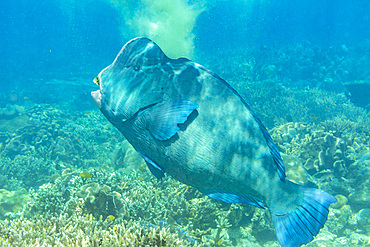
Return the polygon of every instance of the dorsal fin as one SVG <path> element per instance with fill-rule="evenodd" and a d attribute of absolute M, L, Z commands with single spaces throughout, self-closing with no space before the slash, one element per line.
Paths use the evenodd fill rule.
<path fill-rule="evenodd" d="M 264 126 L 261 121 L 255 114 L 252 110 L 249 109 L 256 122 L 257 122 L 262 132 L 265 139 L 270 150 L 270 152 L 276 165 L 279 176 L 281 180 L 284 180 L 286 176 L 285 171 L 285 167 L 279 151 L 278 150 L 271 137 L 267 130 Z"/>

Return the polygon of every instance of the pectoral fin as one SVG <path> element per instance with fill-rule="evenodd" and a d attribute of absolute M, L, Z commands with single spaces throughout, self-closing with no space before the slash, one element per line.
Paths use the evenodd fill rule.
<path fill-rule="evenodd" d="M 191 101 L 187 100 L 176 100 L 171 102 L 161 103 L 156 105 L 149 109 L 147 113 L 146 120 L 147 123 L 146 127 L 153 136 L 157 139 L 162 141 L 167 140 L 174 136 L 180 129 L 178 125 L 184 123 L 193 111 L 198 108 L 197 104 Z"/>

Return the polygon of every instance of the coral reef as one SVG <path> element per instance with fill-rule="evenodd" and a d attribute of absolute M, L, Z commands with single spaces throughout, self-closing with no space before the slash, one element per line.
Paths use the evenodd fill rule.
<path fill-rule="evenodd" d="M 351 100 L 351 101 L 360 106 L 364 107 L 369 110 L 370 110 L 370 81 L 366 81 L 362 80 L 360 81 L 353 81 L 345 83 L 344 84 L 344 85 L 348 91 L 348 94 Z"/>
<path fill-rule="evenodd" d="M 10 133 L 6 132 L 0 132 L 0 176 L 3 178 L 0 183 L 1 187 L 11 189 L 20 184 L 26 187 L 36 187 L 50 180 L 54 174 L 60 174 L 62 169 L 69 167 L 95 167 L 106 164 L 111 159 L 115 158 L 108 149 L 116 150 L 116 145 L 119 145 L 118 133 L 111 131 L 106 123 L 98 124 L 101 118 L 95 117 L 99 115 L 90 112 L 77 114 L 73 118 L 67 113 L 47 105 L 36 105 L 24 111 L 26 112 L 22 115 L 26 117 L 27 124 L 23 125 Z M 91 126 L 88 132 L 84 127 Z M 125 152 L 125 148 L 121 148 L 121 152 Z"/>
<path fill-rule="evenodd" d="M 24 189 L 20 189 L 16 191 L 9 191 L 5 189 L 0 189 L 0 220 L 2 220 L 6 217 L 12 214 L 16 214 L 22 211 L 23 210 L 23 206 L 30 200 L 29 197 L 28 192 Z"/>
<path fill-rule="evenodd" d="M 10 104 L 6 104 L 6 107 L 2 108 L 0 108 L 0 130 L 3 132 L 7 133 L 11 133 L 19 128 L 23 127 L 28 124 L 28 117 L 25 113 L 27 109 L 23 106 L 16 105 Z M 0 143 L 2 142 L 4 141 L 0 141 Z"/>
<path fill-rule="evenodd" d="M 65 169 L 61 176 L 56 177 L 53 182 L 44 184 L 37 190 L 31 190 L 30 195 L 31 200 L 24 208 L 20 215 L 25 218 L 30 218 L 35 215 L 42 215 L 46 217 L 58 217 L 65 214 L 70 216 L 75 215 L 82 216 L 91 214 L 96 218 L 113 216 L 114 221 L 134 221 L 144 225 L 156 224 L 162 221 L 167 222 L 173 231 L 177 230 L 183 235 L 203 243 L 217 243 L 225 245 L 238 241 L 241 235 L 239 228 L 248 225 L 252 233 L 257 236 L 254 241 L 264 241 L 264 235 L 269 232 L 271 239 L 275 240 L 272 226 L 266 211 L 254 207 L 228 204 L 217 202 L 203 195 L 193 188 L 189 187 L 174 180 L 166 178 L 162 181 L 155 180 L 147 170 L 140 171 L 140 175 L 134 172 L 128 175 L 117 171 L 111 173 L 104 170 L 90 170 L 91 178 L 82 178 L 78 170 Z M 17 216 L 13 214 L 9 218 Z"/>
<path fill-rule="evenodd" d="M 79 160 L 80 153 L 84 153 L 89 154 L 90 149 L 81 143 L 80 143 L 73 131 L 67 130 L 64 126 L 64 118 L 69 118 L 68 114 L 56 109 L 39 106 L 37 106 L 28 110 L 26 114 L 29 115 L 28 125 L 22 128 L 17 129 L 15 133 L 5 142 L 4 151 L 6 155 L 12 158 L 20 154 L 27 154 L 38 155 L 46 159 L 52 160 L 56 160 L 57 158 L 62 161 L 71 163 L 80 161 Z"/>
<path fill-rule="evenodd" d="M 338 202 L 333 205 L 333 212 L 335 216 L 332 221 L 328 221 L 327 225 L 333 234 L 345 235 L 352 230 L 359 230 L 367 232 L 368 228 L 363 224 L 359 223 L 358 218 L 363 219 L 359 222 L 367 222 L 363 220 L 370 205 L 369 191 L 370 186 L 369 179 L 370 172 L 369 168 L 370 156 L 369 145 L 370 147 L 370 137 L 369 132 L 365 132 L 362 127 L 350 121 L 346 120 L 334 119 L 336 120 L 326 121 L 322 125 L 295 123 L 288 123 L 272 129 L 272 136 L 280 150 L 289 155 L 282 155 L 285 163 L 289 165 L 289 157 L 293 155 L 299 159 L 303 165 L 304 171 L 301 165 L 288 166 L 287 178 L 298 181 L 295 178 L 305 176 L 307 180 L 303 180 L 299 183 L 321 188 L 336 195 Z M 362 236 L 358 243 L 364 244 L 368 240 Z"/>
<path fill-rule="evenodd" d="M 0 119 L 9 119 L 14 118 L 20 115 L 24 114 L 25 110 L 26 109 L 22 106 L 18 105 L 7 104 L 4 108 L 0 108 Z"/>
<path fill-rule="evenodd" d="M 25 246 L 118 246 L 136 247 L 140 246 L 193 246 L 194 243 L 185 239 L 181 239 L 167 227 L 143 226 L 132 221 L 113 224 L 110 219 L 103 220 L 103 218 L 96 219 L 92 216 L 72 216 L 60 215 L 62 216 L 48 218 L 42 217 L 25 220 L 19 219 L 0 223 L 0 240 L 1 246 L 16 246 L 18 247 Z"/>
<path fill-rule="evenodd" d="M 39 186 L 48 181 L 49 181 L 50 177 L 56 173 L 57 173 L 57 167 L 55 163 L 51 161 L 40 158 L 30 155 L 18 155 L 11 159 L 10 157 L 6 157 L 0 158 L 1 162 L 0 168 L 0 172 L 4 180 L 0 184 L 0 188 L 2 187 L 8 189 L 17 189 L 17 186 L 22 186 L 26 188 L 35 187 Z M 15 148 L 22 149 L 26 146 L 21 144 Z"/>
<path fill-rule="evenodd" d="M 159 222 L 180 241 L 176 245 L 190 245 L 195 242 L 205 246 L 247 246 L 277 245 L 276 239 L 270 217 L 267 211 L 245 205 L 222 203 L 204 196 L 196 190 L 167 177 L 159 182 L 151 175 L 143 161 L 117 131 L 111 128 L 109 124 L 95 112 L 74 113 L 72 115 L 49 106 L 36 106 L 26 111 L 29 117 L 28 125 L 18 129 L 12 134 L 3 132 L 0 136 L 0 144 L 2 142 L 0 172 L 2 178 L 0 186 L 8 190 L 16 190 L 23 187 L 32 189 L 25 196 L 24 203 L 13 207 L 9 206 L 3 207 L 3 218 L 13 220 L 12 226 L 16 227 L 18 218 L 32 225 L 39 220 L 47 220 L 71 217 L 79 220 L 91 217 L 90 221 L 101 221 L 109 227 L 102 229 L 107 236 L 113 233 L 108 229 L 120 224 L 128 229 L 127 224 L 139 228 L 141 240 L 149 226 L 154 233 L 160 226 Z M 301 123 L 288 123 L 278 126 L 270 132 L 281 153 L 286 166 L 288 178 L 301 184 L 321 188 L 336 195 L 338 203 L 333 206 L 328 222 L 311 246 L 322 244 L 331 246 L 342 241 L 364 244 L 368 241 L 363 233 L 368 231 L 366 218 L 368 214 L 369 160 L 368 148 L 370 143 L 369 132 L 359 123 L 338 118 L 321 122 Z M 67 246 L 72 236 L 62 232 L 70 228 L 60 225 L 56 241 L 62 241 Z M 52 237 L 39 238 L 26 235 L 33 241 L 38 241 L 46 245 Z M 18 244 L 15 237 L 11 240 L 4 232 L 1 241 L 10 245 L 10 241 Z M 355 237 L 345 237 L 353 234 L 356 229 L 360 230 Z M 113 245 L 115 240 L 105 240 Z"/>
<path fill-rule="evenodd" d="M 127 203 L 123 200 L 121 195 L 117 192 L 112 192 L 110 187 L 106 185 L 100 185 L 97 183 L 88 183 L 90 184 L 83 185 L 77 193 L 77 196 L 82 199 L 83 199 L 84 203 L 84 210 L 89 213 L 97 217 L 101 215 L 105 218 L 111 215 L 120 215 L 125 216 L 128 212 Z"/>
<path fill-rule="evenodd" d="M 320 181 L 314 183 L 322 185 L 325 181 L 340 180 L 344 183 L 343 178 L 349 179 L 354 178 L 362 173 L 359 171 L 348 172 L 353 169 L 354 164 L 360 164 L 355 162 L 362 153 L 369 149 L 370 141 L 370 135 L 366 132 L 353 132 L 350 128 L 340 127 L 333 128 L 333 126 L 343 126 L 340 121 L 337 125 L 327 123 L 325 126 L 312 124 L 309 125 L 300 123 L 288 123 L 272 129 L 272 136 L 279 148 L 283 153 L 298 156 L 304 164 L 304 168 L 312 178 Z M 338 188 L 338 194 L 343 189 L 349 193 L 351 189 Z"/>
<path fill-rule="evenodd" d="M 349 120 L 363 126 L 370 126 L 370 117 L 368 112 L 349 103 L 349 99 L 354 100 L 345 96 L 346 90 L 344 84 L 356 81 L 368 81 L 370 77 L 370 71 L 364 68 L 364 64 L 369 65 L 368 41 L 356 47 L 346 49 L 340 46 L 320 48 L 309 43 L 292 45 L 285 47 L 246 47 L 229 50 L 220 50 L 215 53 L 205 55 L 201 53 L 196 60 L 221 76 L 236 89 L 261 119 L 264 124 L 270 128 L 290 122 L 311 122 L 311 117 L 318 117 L 318 121 L 330 120 L 336 117 Z"/>
<path fill-rule="evenodd" d="M 316 45 L 308 43 L 302 43 L 290 44 L 286 46 L 274 47 L 261 46 L 235 47 L 231 50 L 221 49 L 205 55 L 198 51 L 199 56 L 196 60 L 212 70 L 218 73 L 228 81 L 262 81 L 270 79 L 280 83 L 290 88 L 306 89 L 315 87 L 329 91 L 340 92 L 346 91 L 344 85 L 348 82 L 365 81 L 370 77 L 370 71 L 366 68 L 370 67 L 369 45 L 369 41 L 367 40 L 357 46 L 348 48 L 344 45 L 339 45 L 327 47 L 320 47 Z M 262 88 L 265 90 L 269 88 Z"/>

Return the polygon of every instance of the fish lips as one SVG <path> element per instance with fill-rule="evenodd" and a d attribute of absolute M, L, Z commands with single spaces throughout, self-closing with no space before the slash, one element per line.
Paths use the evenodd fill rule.
<path fill-rule="evenodd" d="M 95 103 L 99 110 L 100 108 L 101 110 L 101 103 L 102 95 L 100 90 L 95 90 L 97 91 L 93 91 L 92 90 L 91 95 Z"/>

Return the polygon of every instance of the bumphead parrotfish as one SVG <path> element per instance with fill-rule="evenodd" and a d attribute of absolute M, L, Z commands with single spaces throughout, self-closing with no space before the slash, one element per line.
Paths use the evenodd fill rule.
<path fill-rule="evenodd" d="M 166 173 L 183 183 L 192 186 L 212 198 L 229 203 L 245 203 L 261 208 L 269 208 L 278 240 L 282 246 L 298 246 L 310 242 L 323 226 L 327 219 L 329 205 L 336 201 L 335 197 L 325 192 L 293 183 L 285 178 L 285 168 L 279 152 L 265 127 L 243 98 L 224 80 L 204 67 L 185 58 L 169 59 L 154 42 L 146 38 L 135 38 L 125 44 L 111 65 L 102 70 L 94 81 L 101 89 L 91 93 L 96 105 L 110 122 L 119 130 L 146 162 L 153 175 L 159 179 Z"/>

